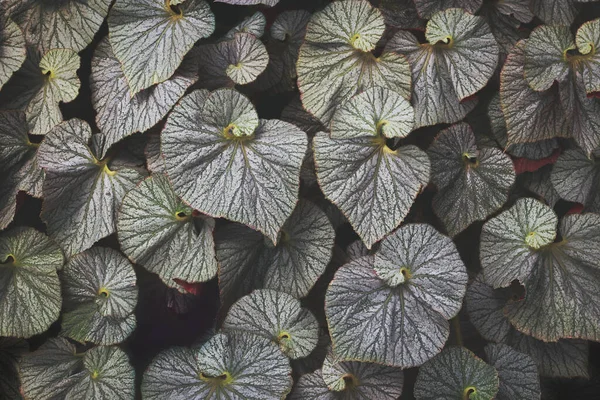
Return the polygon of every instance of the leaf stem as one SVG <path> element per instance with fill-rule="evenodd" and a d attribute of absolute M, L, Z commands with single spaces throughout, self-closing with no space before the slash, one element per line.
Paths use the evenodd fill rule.
<path fill-rule="evenodd" d="M 455 334 L 455 338 L 457 345 L 462 346 L 463 346 L 463 342 L 460 324 L 459 316 L 457 315 L 458 316 L 454 317 L 451 321 L 453 329 Z"/>

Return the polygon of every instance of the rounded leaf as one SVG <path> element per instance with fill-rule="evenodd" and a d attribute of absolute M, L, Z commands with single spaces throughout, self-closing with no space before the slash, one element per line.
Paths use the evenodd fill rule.
<path fill-rule="evenodd" d="M 540 382 L 536 365 L 534 361 L 528 356 L 513 349 L 509 346 L 502 344 L 488 344 L 485 348 L 486 357 L 489 363 L 496 368 L 499 378 L 499 388 L 496 400 L 536 400 L 541 398 L 541 393 Z"/>
<path fill-rule="evenodd" d="M 134 262 L 159 275 L 165 284 L 172 287 L 179 287 L 175 279 L 190 283 L 208 281 L 217 274 L 217 265 L 213 233 L 215 223 L 212 218 L 198 215 L 176 196 L 167 177 L 162 174 L 153 174 L 125 196 L 118 217 L 117 228 L 121 250 Z"/>
<path fill-rule="evenodd" d="M 63 255 L 59 247 L 46 236 L 32 228 L 18 227 L 3 233 L 0 237 L 0 336 L 8 336 L 28 338 L 44 332 L 58 319 L 62 302 L 60 286 L 57 271 L 63 267 Z"/>
<path fill-rule="evenodd" d="M 587 211 L 600 213 L 600 150 L 589 157 L 581 150 L 577 149 L 564 151 L 558 158 L 552 170 L 551 177 L 552 185 L 560 197 L 566 200 L 583 204 Z"/>
<path fill-rule="evenodd" d="M 152 362 L 144 374 L 141 391 L 144 399 L 184 398 L 188 399 L 203 398 L 219 400 L 238 398 L 253 400 L 279 400 L 285 397 L 292 387 L 291 370 L 288 359 L 271 341 L 259 336 L 242 333 L 230 333 L 228 334 L 217 334 L 210 339 L 198 350 L 183 348 L 173 348 L 160 353 Z"/>
<path fill-rule="evenodd" d="M 214 217 L 222 217 L 245 224 L 262 232 L 275 242 L 280 229 L 293 210 L 298 198 L 300 168 L 307 144 L 306 134 L 290 124 L 276 120 L 258 120 L 256 112 L 246 97 L 230 89 L 221 89 L 209 94 L 198 90 L 185 97 L 173 110 L 161 135 L 161 149 L 165 159 L 167 172 L 177 194 L 193 208 Z"/>
<path fill-rule="evenodd" d="M 346 359 L 369 362 L 376 362 L 404 368 L 421 365 L 440 351 L 449 335 L 449 320 L 459 312 L 466 289 L 467 277 L 466 269 L 452 241 L 439 233 L 431 226 L 424 224 L 410 224 L 400 228 L 392 235 L 383 240 L 379 252 L 372 256 L 363 257 L 352 261 L 338 270 L 326 293 L 326 312 L 331 337 L 336 355 Z"/>
<path fill-rule="evenodd" d="M 293 359 L 306 357 L 316 348 L 318 340 L 318 323 L 314 316 L 307 310 L 302 307 L 300 301 L 286 293 L 266 289 L 264 290 L 256 290 L 249 295 L 241 298 L 230 309 L 222 327 L 223 331 L 238 331 L 257 335 L 269 339 L 279 346 L 282 351 L 289 357 Z"/>
<path fill-rule="evenodd" d="M 26 45 L 23 33 L 16 23 L 7 18 L 3 18 L 0 22 L 0 54 L 2 54 L 2 58 L 0 61 L 0 89 L 21 66 L 26 58 Z"/>
<path fill-rule="evenodd" d="M 138 289 L 136 285 L 136 276 L 131 263 L 115 250 L 108 248 L 94 247 L 71 258 L 65 267 L 62 275 L 65 301 L 62 325 L 62 334 L 80 342 L 91 342 L 99 344 L 114 344 L 119 343 L 126 339 L 134 330 L 136 323 L 134 312 L 138 296 Z"/>
<path fill-rule="evenodd" d="M 485 363 L 466 348 L 460 347 L 450 347 L 420 367 L 415 386 L 414 395 L 417 400 L 454 400 L 458 399 L 481 400 L 493 400 L 498 392 L 499 382 L 498 374 L 494 367 Z"/>

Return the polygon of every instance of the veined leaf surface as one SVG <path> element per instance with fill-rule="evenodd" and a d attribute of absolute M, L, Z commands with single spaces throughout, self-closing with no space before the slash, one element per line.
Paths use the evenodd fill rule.
<path fill-rule="evenodd" d="M 537 400 L 541 398 L 541 393 L 540 382 L 536 365 L 532 358 L 525 354 L 519 352 L 507 345 L 501 344 L 489 344 L 484 348 L 486 357 L 490 365 L 494 366 L 499 376 L 499 386 L 497 400 L 503 400 L 524 399 Z"/>
<path fill-rule="evenodd" d="M 0 392 L 4 395 L 6 400 L 21 400 L 22 398 L 20 391 L 20 381 L 18 373 L 18 364 L 23 354 L 27 352 L 29 345 L 25 340 L 13 338 L 0 338 Z"/>
<path fill-rule="evenodd" d="M 16 23 L 8 18 L 3 18 L 0 21 L 0 54 L 2 54 L 2 58 L 0 60 L 0 89 L 21 66 L 26 58 L 26 48 L 25 39 L 22 32 Z"/>
<path fill-rule="evenodd" d="M 225 36 L 225 38 L 230 39 L 234 38 L 235 34 L 240 33 L 249 33 L 259 38 L 263 36 L 264 34 L 267 22 L 264 14 L 260 12 L 257 12 L 251 16 L 246 18 L 240 23 L 230 30 Z"/>
<path fill-rule="evenodd" d="M 483 0 L 414 0 L 417 9 L 420 16 L 427 19 L 431 19 L 435 13 L 451 8 L 461 8 L 473 14 L 479 9 L 483 2 Z"/>
<path fill-rule="evenodd" d="M 566 151 L 559 156 L 553 168 L 551 177 L 552 185 L 560 197 L 566 200 L 583 204 L 586 210 L 590 212 L 600 213 L 600 149 L 596 151 L 588 157 L 581 149 L 574 149 Z"/>
<path fill-rule="evenodd" d="M 276 5 L 279 1 L 280 0 L 215 0 L 216 2 L 220 2 L 235 5 L 250 5 L 263 4 L 268 6 L 272 6 Z"/>

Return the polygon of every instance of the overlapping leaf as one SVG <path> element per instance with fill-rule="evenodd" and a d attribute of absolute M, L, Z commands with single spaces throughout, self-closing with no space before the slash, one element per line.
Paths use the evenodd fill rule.
<path fill-rule="evenodd" d="M 22 32 L 16 23 L 9 19 L 4 17 L 0 19 L 0 54 L 2 54 L 0 61 L 0 89 L 9 79 L 22 65 L 26 58 L 25 39 Z"/>
<path fill-rule="evenodd" d="M 323 273 L 331 258 L 334 244 L 335 233 L 325 214 L 315 205 L 302 199 L 281 230 L 281 238 L 276 246 L 266 244 L 267 239 L 257 232 L 239 225 L 231 225 L 218 232 L 217 241 L 217 255 L 220 263 L 219 276 L 222 300 L 226 307 L 234 301 L 258 288 L 266 288 L 285 292 L 296 297 L 304 297 Z"/>
<path fill-rule="evenodd" d="M 12 338 L 0 338 L 0 391 L 6 400 L 21 400 L 22 398 L 20 391 L 20 382 L 18 374 L 18 364 L 23 354 L 27 352 L 29 346 L 25 340 Z"/>
<path fill-rule="evenodd" d="M 318 370 L 312 373 L 302 376 L 297 383 L 291 396 L 292 400 L 318 399 L 323 400 L 347 400 L 372 399 L 393 400 L 398 399 L 402 392 L 403 382 L 403 372 L 399 368 L 369 363 L 339 360 L 330 352 L 325 360 L 322 370 Z"/>
<path fill-rule="evenodd" d="M 498 148 L 478 148 L 475 142 L 475 137 L 469 125 L 462 123 L 453 126 L 441 132 L 428 150 L 432 167 L 432 181 L 439 188 L 433 200 L 433 207 L 435 212 L 442 220 L 451 236 L 456 235 L 477 220 L 483 220 L 503 205 L 508 200 L 508 192 L 515 180 L 515 175 L 511 159 Z"/>
<path fill-rule="evenodd" d="M 165 159 L 167 172 L 178 195 L 193 208 L 215 217 L 223 217 L 243 223 L 264 233 L 271 241 L 276 242 L 279 230 L 292 212 L 298 197 L 300 168 L 307 144 L 306 134 L 291 124 L 276 120 L 259 120 L 252 104 L 246 97 L 231 89 L 221 89 L 209 94 L 204 91 L 196 91 L 183 98 L 171 114 L 161 136 L 161 149 Z"/>
<path fill-rule="evenodd" d="M 424 224 L 410 224 L 400 228 L 392 235 L 383 240 L 378 253 L 352 261 L 339 269 L 326 294 L 326 311 L 330 333 L 336 354 L 342 358 L 405 367 L 417 366 L 428 360 L 441 350 L 449 334 L 449 320 L 460 310 L 466 287 L 467 277 L 466 270 L 451 239 L 440 234 L 431 226 Z"/>
<path fill-rule="evenodd" d="M 284 398 L 292 387 L 291 370 L 288 359 L 273 342 L 262 337 L 243 333 L 216 334 L 198 350 L 183 348 L 173 348 L 165 351 L 158 355 L 145 372 L 141 390 L 144 399 L 187 398 L 208 398 L 219 400 L 238 398 L 253 400 L 278 400 Z"/>
<path fill-rule="evenodd" d="M 148 130 L 160 121 L 183 95 L 188 87 L 197 80 L 197 65 L 192 56 L 186 58 L 180 67 L 171 78 L 150 88 L 141 91 L 131 97 L 128 84 L 118 59 L 114 55 L 110 43 L 105 39 L 96 48 L 92 62 L 92 72 L 90 78 L 93 105 L 96 112 L 96 124 L 106 137 L 106 148 L 131 134 Z"/>
<path fill-rule="evenodd" d="M 49 1 L 43 0 L 22 0 L 14 17 L 15 21 L 23 28 L 28 44 L 38 47 L 43 53 L 53 49 L 70 49 L 76 52 L 83 50 L 91 42 L 107 14 L 112 0 L 89 0 L 85 1 L 75 0 Z"/>
<path fill-rule="evenodd" d="M 427 19 L 431 19 L 435 13 L 451 8 L 461 8 L 471 13 L 472 14 L 476 12 L 482 4 L 484 0 L 414 0 L 417 9 L 420 16 Z"/>
<path fill-rule="evenodd" d="M 536 363 L 540 375 L 552 377 L 588 377 L 588 361 L 589 351 L 587 342 L 580 340 L 572 340 L 562 339 L 557 342 L 545 342 L 523 334 L 513 328 L 504 313 L 504 309 L 507 303 L 516 293 L 509 289 L 494 289 L 485 283 L 481 273 L 469 287 L 466 296 L 466 304 L 470 320 L 484 339 L 489 341 L 508 344 L 517 350 L 530 356 Z"/>
<path fill-rule="evenodd" d="M 119 348 L 102 346 L 93 348 L 82 354 L 76 352 L 76 347 L 64 338 L 52 338 L 37 350 L 24 356 L 20 364 L 20 374 L 24 398 L 47 399 L 78 399 L 101 400 L 105 399 L 126 400 L 133 400 L 135 395 L 134 383 L 135 377 L 134 368 L 130 365 L 127 355 Z"/>
<path fill-rule="evenodd" d="M 325 134 L 318 134 L 314 139 L 314 153 L 319 183 L 326 197 L 340 208 L 368 248 L 400 224 L 408 212 L 421 188 L 428 183 L 430 164 L 426 154 L 415 146 L 405 146 L 392 150 L 386 143 L 387 138 L 404 137 L 411 131 L 413 111 L 409 104 L 397 93 L 381 88 L 373 88 L 354 97 L 338 110 L 333 118 L 330 137 Z"/>
<path fill-rule="evenodd" d="M 534 199 L 519 199 L 513 207 L 487 222 L 482 231 L 480 252 L 485 281 L 497 288 L 507 286 L 516 279 L 522 282 L 526 289 L 525 298 L 509 302 L 504 310 L 513 326 L 524 333 L 545 341 L 556 341 L 561 338 L 578 338 L 596 340 L 600 337 L 600 298 L 596 288 L 600 281 L 600 214 L 569 215 L 564 217 L 557 232 L 557 218 L 552 209 Z M 553 242 L 559 231 L 562 241 Z"/>
<path fill-rule="evenodd" d="M 49 235 L 58 242 L 68 255 L 76 254 L 92 246 L 96 241 L 115 232 L 117 211 L 126 192 L 133 188 L 144 177 L 138 170 L 124 166 L 117 166 L 109 159 L 98 159 L 102 151 L 98 135 L 93 136 L 90 127 L 83 120 L 73 119 L 59 125 L 48 134 L 38 151 L 39 164 L 46 170 L 46 178 L 44 182 L 44 202 L 41 216 L 47 225 Z"/>
<path fill-rule="evenodd" d="M 235 33 L 232 39 L 213 44 L 202 46 L 199 51 L 200 67 L 200 85 L 210 90 L 225 87 L 232 87 L 237 84 L 244 85 L 253 82 L 265 69 L 269 61 L 269 56 L 263 43 L 254 35 L 250 33 Z"/>
<path fill-rule="evenodd" d="M 336 108 L 357 93 L 374 86 L 384 87 L 397 92 L 405 98 L 409 100 L 411 86 L 410 69 L 405 57 L 386 49 L 378 58 L 372 53 L 384 32 L 385 26 L 383 17 L 378 9 L 373 8 L 367 0 L 351 0 L 331 3 L 321 11 L 314 14 L 308 24 L 305 41 L 301 48 L 297 64 L 298 82 L 304 107 L 326 125 L 330 122 Z"/>
<path fill-rule="evenodd" d="M 228 39 L 233 39 L 236 33 L 249 33 L 259 38 L 264 35 L 265 29 L 267 23 L 266 18 L 264 14 L 260 12 L 257 12 L 251 16 L 246 18 L 240 23 L 230 30 L 224 37 Z"/>
<path fill-rule="evenodd" d="M 531 6 L 536 16 L 537 16 L 549 25 L 570 25 L 573 21 L 577 13 L 577 10 L 575 6 L 578 2 L 584 2 L 595 1 L 593 0 L 532 0 Z"/>
<path fill-rule="evenodd" d="M 19 190 L 25 191 L 36 197 L 41 197 L 44 172 L 38 166 L 36 154 L 38 145 L 30 142 L 28 135 L 26 118 L 24 113 L 16 111 L 0 112 L 0 170 L 4 171 L 0 179 L 0 229 L 5 228 L 13 219 L 16 208 L 16 196 Z"/>
<path fill-rule="evenodd" d="M 212 218 L 194 214 L 193 210 L 177 198 L 167 177 L 162 174 L 153 174 L 125 196 L 118 217 L 117 228 L 121 249 L 130 259 L 143 266 L 150 271 L 158 274 L 168 286 L 178 287 L 175 279 L 190 283 L 208 281 L 217 274 L 217 264 L 213 236 L 214 222 Z"/>
<path fill-rule="evenodd" d="M 530 22 L 534 16 L 529 7 L 530 0 L 504 0 L 502 1 L 485 1 L 478 13 L 478 14 L 484 16 L 494 36 L 500 47 L 501 54 L 505 55 L 509 53 L 517 42 L 524 37 L 524 33 L 520 29 L 521 24 Z"/>
<path fill-rule="evenodd" d="M 533 172 L 526 172 L 520 175 L 522 184 L 525 188 L 541 197 L 546 203 L 552 207 L 561 199 L 551 182 L 551 173 L 553 169 L 553 165 L 547 165 Z"/>
<path fill-rule="evenodd" d="M 560 197 L 566 200 L 583 204 L 586 210 L 592 212 L 600 213 L 600 149 L 588 157 L 584 152 L 578 149 L 574 149 L 566 151 L 559 156 L 553 168 L 551 177 L 552 185 Z"/>
<path fill-rule="evenodd" d="M 499 54 L 499 48 L 493 35 L 483 17 L 474 16 L 461 9 L 452 8 L 433 15 L 427 25 L 425 36 L 428 43 L 421 44 L 411 32 L 399 31 L 388 43 L 388 48 L 406 55 L 412 68 L 413 94 L 412 99 L 415 110 L 415 127 L 456 122 L 462 119 L 474 106 L 476 102 L 469 99 L 485 86 L 495 71 Z"/>
<path fill-rule="evenodd" d="M 25 62 L 4 87 L 0 99 L 0 109 L 25 110 L 30 133 L 39 135 L 43 135 L 62 121 L 62 115 L 59 106 L 59 102 L 69 102 L 75 99 L 79 93 L 80 83 L 77 74 L 80 64 L 79 55 L 70 49 L 53 49 L 43 55 L 34 49 L 30 48 Z"/>
<path fill-rule="evenodd" d="M 80 342 L 91 342 L 99 344 L 113 344 L 122 342 L 134 330 L 136 323 L 134 311 L 137 302 L 138 292 L 136 285 L 136 276 L 132 265 L 118 252 L 108 248 L 94 247 L 71 258 L 65 267 L 62 276 L 65 302 L 62 323 L 62 334 Z"/>
<path fill-rule="evenodd" d="M 413 0 L 380 0 L 379 7 L 384 17 L 386 25 L 400 29 L 425 29 L 426 21 L 420 18 Z"/>
<path fill-rule="evenodd" d="M 18 227 L 6 232 L 0 238 L 0 336 L 10 336 L 27 338 L 45 331 L 58 319 L 62 301 L 61 296 L 60 284 L 57 273 L 63 264 L 63 255 L 59 247 L 48 239 L 45 235 L 31 228 Z"/>
<path fill-rule="evenodd" d="M 132 96 L 144 89 L 169 79 L 175 72 L 185 56 L 192 48 L 195 42 L 212 34 L 215 26 L 215 20 L 208 4 L 203 0 L 188 0 L 181 2 L 170 0 L 118 0 L 113 7 L 108 19 L 110 43 L 116 57 L 120 62 Z"/>
<path fill-rule="evenodd" d="M 268 6 L 272 6 L 276 5 L 279 1 L 280 0 L 215 0 L 216 2 L 220 2 L 235 5 L 250 5 L 263 4 Z"/>
<path fill-rule="evenodd" d="M 490 365 L 494 366 L 498 374 L 499 380 L 499 386 L 497 400 L 506 400 L 521 399 L 536 400 L 541 398 L 541 393 L 540 382 L 536 365 L 534 361 L 528 356 L 515 350 L 509 346 L 502 344 L 488 344 L 485 348 L 486 357 Z"/>
<path fill-rule="evenodd" d="M 420 367 L 415 386 L 414 395 L 417 400 L 454 400 L 458 399 L 493 400 L 498 392 L 499 382 L 498 374 L 494 367 L 485 363 L 465 347 L 450 347 L 437 356 Z"/>

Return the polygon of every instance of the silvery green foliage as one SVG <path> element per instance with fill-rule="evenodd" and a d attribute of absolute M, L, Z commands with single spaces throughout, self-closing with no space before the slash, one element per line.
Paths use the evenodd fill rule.
<path fill-rule="evenodd" d="M 134 383 L 135 374 L 126 354 L 120 348 L 101 346 L 92 348 L 83 354 L 77 353 L 76 347 L 65 338 L 52 338 L 37 350 L 22 357 L 19 367 L 23 394 L 26 398 L 47 399 L 56 399 L 60 398 L 71 399 L 77 398 L 95 400 L 113 399 L 118 400 L 133 400 L 135 395 Z"/>
<path fill-rule="evenodd" d="M 0 89 L 21 66 L 26 58 L 26 46 L 24 37 L 22 32 L 15 22 L 9 19 L 2 18 L 0 21 L 0 54 L 2 54 L 2 58 L 0 61 Z"/>
<path fill-rule="evenodd" d="M 568 150 L 559 156 L 552 171 L 551 178 L 552 185 L 560 197 L 566 200 L 583 204 L 586 211 L 591 212 L 600 213 L 600 149 L 596 150 L 592 155 L 588 156 L 581 149 Z"/>
<path fill-rule="evenodd" d="M 489 364 L 495 367 L 499 377 L 499 386 L 497 400 L 526 399 L 536 400 L 541 398 L 540 382 L 536 366 L 533 360 L 528 356 L 513 349 L 509 346 L 502 344 L 488 344 L 485 348 L 486 358 Z"/>
<path fill-rule="evenodd" d="M 216 2 L 220 2 L 235 5 L 249 5 L 264 4 L 268 6 L 272 6 L 276 5 L 279 1 L 280 0 L 215 0 Z"/>

